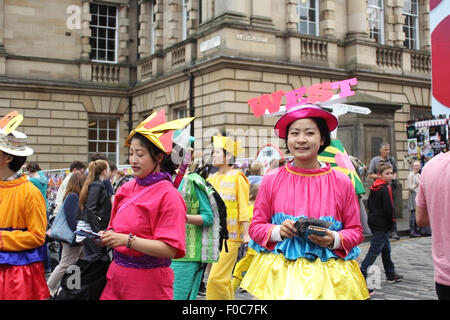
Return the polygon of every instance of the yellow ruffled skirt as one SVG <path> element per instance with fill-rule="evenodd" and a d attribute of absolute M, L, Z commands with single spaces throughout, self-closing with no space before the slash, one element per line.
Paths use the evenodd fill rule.
<path fill-rule="evenodd" d="M 299 300 L 303 299 L 318 300 L 357 300 L 368 299 L 369 295 L 365 280 L 355 260 L 331 259 L 323 263 L 319 258 L 312 262 L 303 257 L 296 260 L 286 260 L 282 254 L 264 253 L 258 253 L 254 257 L 249 269 L 242 280 L 241 287 L 257 298 L 265 300 Z"/>

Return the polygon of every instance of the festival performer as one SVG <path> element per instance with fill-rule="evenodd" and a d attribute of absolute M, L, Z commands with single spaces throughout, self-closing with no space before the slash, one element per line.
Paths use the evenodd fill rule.
<path fill-rule="evenodd" d="M 233 269 L 237 259 L 239 247 L 243 243 L 248 243 L 250 239 L 248 233 L 249 220 L 248 215 L 249 189 L 249 183 L 246 177 L 240 170 L 232 169 L 232 165 L 236 156 L 243 151 L 239 144 L 223 134 L 221 135 L 213 136 L 213 146 L 212 163 L 214 167 L 218 168 L 218 172 L 207 179 L 219 193 L 227 208 L 227 226 L 229 237 L 226 243 L 222 248 L 218 262 L 212 264 L 207 283 L 206 296 L 206 300 L 234 300 L 234 292 L 231 282 Z"/>
<path fill-rule="evenodd" d="M 185 254 L 185 237 L 186 207 L 181 196 L 171 182 L 171 175 L 175 173 L 175 166 L 170 157 L 172 146 L 173 130 L 181 129 L 191 122 L 193 118 L 180 119 L 166 123 L 164 110 L 151 115 L 129 134 L 126 143 L 129 147 L 129 161 L 136 178 L 124 184 L 118 191 L 115 197 L 110 222 L 106 232 L 100 232 L 103 245 L 113 248 L 113 260 L 107 273 L 107 282 L 100 299 L 105 300 L 168 300 L 173 299 L 173 288 L 174 274 L 170 267 L 172 258 L 182 258 Z"/>
<path fill-rule="evenodd" d="M 347 175 L 332 169 L 329 164 L 318 161 L 317 157 L 330 143 L 330 132 L 336 128 L 338 123 L 336 117 L 315 105 L 308 104 L 303 106 L 295 106 L 287 111 L 275 124 L 276 135 L 286 140 L 287 148 L 295 159 L 272 171 L 263 178 L 255 203 L 254 213 L 249 230 L 251 238 L 250 247 L 259 252 L 255 256 L 240 286 L 258 299 L 368 299 L 369 295 L 364 278 L 355 259 L 361 251 L 357 246 L 363 239 L 362 228 L 359 217 L 358 204 L 354 187 Z M 299 236 L 294 223 L 302 217 L 318 219 L 332 223 L 323 236 L 315 234 Z"/>
<path fill-rule="evenodd" d="M 195 300 L 197 296 L 202 279 L 207 263 L 212 263 L 217 261 L 219 256 L 219 233 L 220 223 L 218 215 L 214 216 L 209 197 L 212 197 L 204 180 L 199 174 L 195 173 L 198 161 L 192 159 L 188 171 L 178 189 L 183 197 L 187 208 L 186 229 L 186 253 L 185 257 L 173 261 L 171 266 L 174 271 L 174 300 Z"/>
<path fill-rule="evenodd" d="M 45 201 L 41 193 L 20 171 L 28 156 L 33 155 L 33 150 L 26 146 L 27 137 L 24 133 L 13 130 L 21 123 L 23 116 L 13 111 L 0 120 L 0 300 L 41 300 L 49 298 L 50 294 L 45 279 L 43 260 L 45 256 L 45 237 L 47 222 Z"/>

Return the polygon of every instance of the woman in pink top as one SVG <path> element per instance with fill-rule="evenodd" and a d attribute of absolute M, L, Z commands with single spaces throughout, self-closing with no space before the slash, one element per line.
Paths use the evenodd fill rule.
<path fill-rule="evenodd" d="M 249 230 L 251 241 L 249 246 L 258 252 L 243 280 L 241 287 L 260 299 L 365 299 L 369 297 L 366 283 L 355 260 L 361 250 L 356 246 L 363 241 L 363 230 L 360 222 L 358 201 L 351 181 L 345 174 L 331 169 L 329 164 L 319 162 L 316 156 L 330 144 L 330 132 L 337 127 L 337 118 L 313 104 L 290 109 L 274 126 L 279 138 L 286 139 L 288 151 L 294 156 L 294 160 L 264 176 L 255 202 L 253 218 Z M 324 236 L 315 235 L 299 236 L 293 223 L 301 217 L 308 217 L 328 221 L 331 225 Z"/>
<path fill-rule="evenodd" d="M 171 160 L 170 154 L 172 147 L 171 137 L 165 137 L 151 132 L 152 125 L 150 120 L 155 119 L 160 122 L 156 124 L 161 128 L 161 121 L 154 113 L 132 132 L 127 140 L 130 148 L 129 161 L 136 179 L 131 180 L 121 187 L 115 197 L 110 222 L 106 232 L 101 233 L 102 244 L 113 248 L 113 255 L 114 259 L 108 270 L 106 286 L 101 296 L 101 300 L 173 300 L 173 288 L 174 274 L 170 266 L 172 258 L 182 258 L 185 254 L 185 238 L 186 206 L 180 194 L 172 184 L 171 175 L 175 173 L 175 167 Z M 168 128 L 174 129 L 162 121 Z"/>

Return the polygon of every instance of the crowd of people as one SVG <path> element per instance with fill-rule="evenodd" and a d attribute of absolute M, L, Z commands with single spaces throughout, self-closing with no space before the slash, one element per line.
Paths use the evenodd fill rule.
<path fill-rule="evenodd" d="M 180 164 L 173 161 L 174 144 L 173 133 L 186 127 L 194 118 L 187 118 L 166 122 L 163 111 L 151 115 L 132 131 L 126 139 L 132 175 L 125 175 L 103 155 L 95 154 L 87 165 L 74 160 L 56 195 L 52 226 L 46 195 L 47 181 L 37 162 L 25 161 L 34 151 L 26 146 L 27 138 L 22 132 L 0 129 L 0 299 L 52 299 L 59 295 L 62 279 L 69 267 L 84 257 L 108 254 L 111 258 L 98 299 L 105 300 L 195 300 L 205 287 L 206 300 L 233 300 L 236 289 L 245 290 L 257 299 L 285 300 L 296 299 L 368 299 L 373 292 L 366 284 L 367 270 L 381 254 L 387 280 L 392 283 L 400 281 L 404 277 L 397 273 L 391 258 L 389 232 L 395 231 L 394 189 L 397 170 L 396 163 L 389 155 L 389 145 L 382 144 L 379 155 L 369 165 L 369 176 L 374 180 L 369 193 L 367 223 L 372 233 L 370 248 L 361 265 L 357 262 L 364 231 L 361 221 L 360 202 L 350 179 L 345 174 L 318 160 L 318 156 L 331 142 L 331 133 L 338 125 L 337 117 L 315 105 L 304 105 L 288 110 L 276 123 L 274 129 L 279 138 L 285 140 L 290 160 L 274 161 L 265 173 L 263 163 L 254 161 L 245 172 L 235 165 L 235 160 L 244 149 L 224 130 L 211 137 L 212 150 L 209 162 L 191 148 L 185 148 L 185 161 Z M 435 199 L 431 182 L 420 175 L 420 163 L 414 162 L 408 181 L 411 236 L 416 238 L 420 227 L 431 223 L 433 231 L 448 222 L 448 216 L 435 216 L 442 207 L 448 213 L 448 202 Z M 449 298 L 449 263 L 442 263 L 441 254 L 449 261 L 448 253 L 433 253 L 437 261 L 436 288 L 440 298 Z M 61 242 L 60 260 L 52 271 L 49 258 L 47 242 L 55 239 Z M 57 239 L 54 234 L 57 216 L 67 226 L 69 238 Z M 448 166 L 449 162 L 447 153 L 438 160 Z M 304 221 L 313 224 L 302 233 L 301 226 Z M 433 245 L 445 252 L 445 247 L 433 240 Z M 443 230 L 440 240 L 449 238 Z M 435 193 L 448 191 L 448 185 Z M 325 224 L 326 228 L 313 228 Z"/>

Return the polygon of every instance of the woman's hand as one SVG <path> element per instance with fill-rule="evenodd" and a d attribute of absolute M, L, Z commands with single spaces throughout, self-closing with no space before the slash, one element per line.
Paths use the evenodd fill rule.
<path fill-rule="evenodd" d="M 318 235 L 314 234 L 310 234 L 308 237 L 309 240 L 316 244 L 320 246 L 325 247 L 333 246 L 334 244 L 334 235 L 328 228 L 326 231 L 326 234 L 323 236 Z"/>
<path fill-rule="evenodd" d="M 288 219 L 287 219 L 281 224 L 280 231 L 280 235 L 282 239 L 289 238 L 291 238 L 297 235 L 297 230 L 294 225 L 295 223 L 295 221 Z"/>
<path fill-rule="evenodd" d="M 103 231 L 99 232 L 99 233 L 101 237 L 101 242 L 103 246 L 107 246 L 111 248 L 115 248 L 121 246 L 126 246 L 127 244 L 129 235 L 127 234 L 117 233 L 111 230 L 107 230 L 109 231 Z"/>

